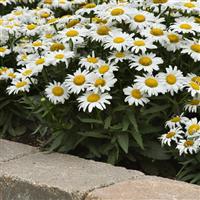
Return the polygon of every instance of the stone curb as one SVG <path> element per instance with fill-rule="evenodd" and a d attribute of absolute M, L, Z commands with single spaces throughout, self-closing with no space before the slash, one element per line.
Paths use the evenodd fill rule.
<path fill-rule="evenodd" d="M 133 180 L 124 181 L 104 188 L 97 189 L 88 194 L 85 200 L 200 200 L 200 187 L 196 185 L 186 183 L 165 178 L 156 177 L 152 176 L 143 176 L 143 177 Z"/>
<path fill-rule="evenodd" d="M 134 170 L 130 170 L 120 167 L 115 167 L 111 165 L 64 154 L 54 153 L 50 154 L 39 152 L 38 149 L 30 146 L 4 140 L 0 140 L 0 200 L 200 200 L 200 187 L 198 186 L 182 182 L 151 176 L 146 176 L 142 173 Z"/>
<path fill-rule="evenodd" d="M 0 140 L 0 200 L 84 200 L 88 193 L 96 189 L 108 186 L 119 182 L 144 176 L 144 174 L 138 171 L 130 170 L 121 167 L 117 167 L 107 164 L 79 158 L 74 156 L 56 153 L 47 154 L 40 152 L 36 149 L 27 145 L 20 144 L 4 140 Z"/>

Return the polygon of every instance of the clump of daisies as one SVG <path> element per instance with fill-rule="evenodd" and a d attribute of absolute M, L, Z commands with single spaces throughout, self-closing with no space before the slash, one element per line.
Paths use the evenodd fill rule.
<path fill-rule="evenodd" d="M 175 146 L 176 149 L 178 149 L 180 155 L 185 154 L 196 154 L 200 149 L 200 121 L 196 118 L 189 118 L 185 117 L 183 114 L 179 116 L 174 116 L 166 122 L 166 126 L 168 129 L 167 133 L 163 134 L 160 138 L 162 145 Z"/>

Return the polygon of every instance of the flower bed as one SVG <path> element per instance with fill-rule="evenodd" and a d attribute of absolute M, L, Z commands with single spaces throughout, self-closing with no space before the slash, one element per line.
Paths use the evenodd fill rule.
<path fill-rule="evenodd" d="M 0 85 L 1 89 L 0 108 L 0 129 L 2 137 L 13 138 L 38 145 L 50 151 L 68 152 L 85 157 L 125 165 L 132 168 L 138 168 L 148 173 L 174 177 L 182 165 L 177 177 L 183 180 L 200 183 L 199 165 L 200 131 L 199 111 L 200 101 L 200 1 L 148 0 L 93 2 L 82 0 L 69 1 L 65 0 L 19 1 L 4 0 L 0 2 L 0 29 L 1 33 L 0 44 Z M 163 165 L 172 170 L 166 172 Z"/>

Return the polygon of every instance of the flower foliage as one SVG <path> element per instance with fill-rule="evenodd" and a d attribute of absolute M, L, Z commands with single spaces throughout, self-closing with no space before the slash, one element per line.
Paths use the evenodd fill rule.
<path fill-rule="evenodd" d="M 25 118 L 33 123 L 32 134 L 40 133 L 45 141 L 42 145 L 51 150 L 56 150 L 64 152 L 74 152 L 84 157 L 100 159 L 113 163 L 120 162 L 125 157 L 133 162 L 137 161 L 147 171 L 153 169 L 147 169 L 144 163 L 153 160 L 169 160 L 174 153 L 170 154 L 160 147 L 158 138 L 164 131 L 164 123 L 171 129 L 160 137 L 162 144 L 170 146 L 176 142 L 180 155 L 199 152 L 199 121 L 200 93 L 200 1 L 181 0 L 183 1 L 164 0 L 104 1 L 100 2 L 94 1 L 89 3 L 84 0 L 69 1 L 65 0 L 17 1 L 11 0 L 0 0 L 0 5 L 3 9 L 0 18 L 0 59 L 1 63 L 0 74 L 0 84 L 4 97 L 15 100 L 23 112 L 30 112 Z M 184 112 L 187 117 L 179 115 Z M 170 115 L 174 115 L 172 119 L 168 120 Z"/>

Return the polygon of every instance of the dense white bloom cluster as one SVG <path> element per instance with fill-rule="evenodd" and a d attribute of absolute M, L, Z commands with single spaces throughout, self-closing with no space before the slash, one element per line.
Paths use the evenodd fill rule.
<path fill-rule="evenodd" d="M 184 152 L 185 154 L 190 153 L 190 154 L 197 153 L 200 149 L 200 121 L 196 118 L 194 118 L 190 119 L 182 115 L 180 116 L 175 116 L 170 119 L 170 120 L 166 122 L 166 126 L 170 129 L 166 134 L 163 134 L 160 138 L 163 146 L 165 144 L 171 147 L 172 143 L 176 144 L 176 149 L 178 149 L 181 156 Z"/>
<path fill-rule="evenodd" d="M 41 0 L 35 10 L 27 7 L 16 7 L 8 14 L 0 16 L 0 57 L 2 61 L 12 55 L 16 58 L 17 66 L 10 67 L 2 66 L 0 70 L 0 80 L 8 81 L 7 91 L 10 95 L 30 91 L 33 85 L 38 85 L 41 74 L 43 79 L 50 81 L 45 83 L 46 87 L 43 92 L 53 104 L 64 103 L 69 99 L 71 95 L 76 95 L 79 109 L 92 112 L 93 108 L 106 109 L 106 105 L 111 103 L 113 96 L 111 92 L 118 82 L 122 81 L 119 74 L 121 67 L 130 72 L 128 77 L 132 82 L 122 88 L 125 101 L 130 105 L 143 106 L 149 102 L 152 96 L 164 95 L 168 94 L 172 96 L 180 92 L 184 92 L 189 96 L 184 108 L 190 112 L 198 112 L 200 104 L 200 78 L 199 74 L 200 52 L 200 0 L 195 1 L 185 0 L 180 1 L 172 0 L 136 0 L 128 2 L 118 1 L 112 1 L 100 4 L 88 3 L 84 0 Z M 185 66 L 179 56 L 187 56 L 191 61 L 190 70 L 185 70 Z M 60 9 L 70 12 L 70 14 L 58 16 L 55 9 Z M 5 5 L 19 2 L 12 0 L 0 0 L 0 4 Z M 178 133 L 176 139 L 178 139 L 182 132 L 178 127 L 173 130 Z M 57 71 L 64 75 L 64 79 L 56 77 Z M 171 64 L 172 59 L 177 59 L 176 66 Z M 45 72 L 50 70 L 50 76 Z"/>

